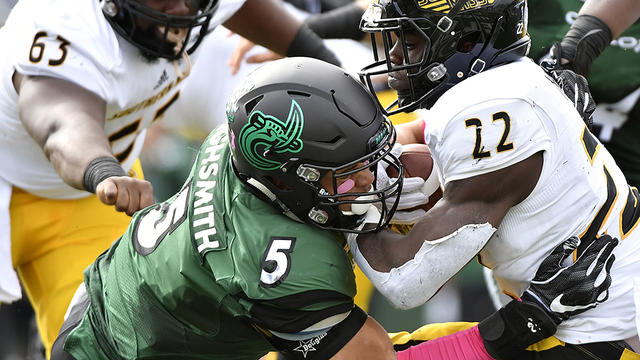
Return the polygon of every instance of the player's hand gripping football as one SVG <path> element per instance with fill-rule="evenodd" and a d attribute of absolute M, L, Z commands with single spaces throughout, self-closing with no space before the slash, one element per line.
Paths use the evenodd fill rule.
<path fill-rule="evenodd" d="M 124 212 L 131 217 L 135 212 L 148 206 L 154 204 L 153 187 L 149 181 L 127 176 L 114 176 L 106 179 L 99 183 L 96 189 L 96 194 L 102 203 L 109 205 L 114 205 L 117 211 Z"/>
<path fill-rule="evenodd" d="M 402 224 L 414 224 L 419 218 L 425 214 L 425 211 L 416 207 L 423 205 L 428 203 L 430 194 L 426 194 L 423 190 L 425 186 L 425 179 L 417 176 L 413 177 L 408 177 L 404 176 L 402 188 L 396 212 L 392 218 L 391 223 Z M 387 172 L 387 168 L 389 167 L 389 163 L 384 161 L 379 161 L 377 166 L 376 175 L 376 188 L 381 189 L 386 188 L 397 181 L 397 178 L 390 177 Z M 403 145 L 396 143 L 391 150 L 390 154 L 399 159 L 403 152 Z M 387 199 L 387 205 L 392 207 L 395 197 Z M 412 211 L 402 211 L 410 209 Z"/>
<path fill-rule="evenodd" d="M 571 237 L 555 248 L 549 256 L 543 261 L 529 287 L 522 296 L 522 300 L 540 304 L 557 324 L 570 317 L 588 310 L 605 301 L 608 297 L 608 289 L 611 283 L 610 269 L 615 259 L 613 251 L 619 240 L 608 235 L 604 235 L 591 242 L 577 260 L 572 265 L 564 266 L 563 262 L 568 259 L 581 242 L 577 237 Z"/>
<path fill-rule="evenodd" d="M 565 94 L 574 104 L 574 106 L 579 113 L 590 130 L 593 122 L 593 112 L 595 111 L 596 105 L 591 95 L 587 81 L 583 76 L 574 72 L 570 64 L 562 64 L 561 44 L 557 42 L 551 48 L 549 54 L 541 60 L 540 65 L 548 75 L 552 77 Z"/>

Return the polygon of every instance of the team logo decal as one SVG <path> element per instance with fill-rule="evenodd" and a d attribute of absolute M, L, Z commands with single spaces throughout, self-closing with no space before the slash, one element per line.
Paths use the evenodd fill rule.
<path fill-rule="evenodd" d="M 249 116 L 248 122 L 242 129 L 239 135 L 238 144 L 245 159 L 255 167 L 262 170 L 271 170 L 279 168 L 283 163 L 264 158 L 266 154 L 274 152 L 278 154 L 288 152 L 293 153 L 297 153 L 301 151 L 303 147 L 303 143 L 300 139 L 304 123 L 304 116 L 300 107 L 296 101 L 292 100 L 290 110 L 287 118 L 285 122 L 273 116 L 264 114 L 260 111 L 253 111 Z"/>
<path fill-rule="evenodd" d="M 294 351 L 298 351 L 302 353 L 304 359 L 305 358 L 306 359 L 307 354 L 312 351 L 316 351 L 318 350 L 314 347 L 318 345 L 319 345 L 320 341 L 328 334 L 324 333 L 321 335 L 317 336 L 317 337 L 306 340 L 299 340 L 299 346 L 293 349 Z"/>
<path fill-rule="evenodd" d="M 447 14 L 456 3 L 458 0 L 418 0 L 417 3 L 419 7 L 425 9 L 440 12 Z M 495 0 L 466 0 L 466 3 L 463 7 L 462 11 L 481 7 L 493 4 Z M 465 0 L 459 0 L 464 2 Z"/>

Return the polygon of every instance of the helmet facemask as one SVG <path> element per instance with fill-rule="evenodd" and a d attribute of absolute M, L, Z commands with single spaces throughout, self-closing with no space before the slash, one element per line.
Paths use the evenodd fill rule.
<path fill-rule="evenodd" d="M 276 169 L 264 171 L 254 171 L 254 176 L 248 176 L 247 172 L 239 171 L 236 166 L 236 173 L 242 181 L 246 183 L 254 193 L 266 198 L 279 210 L 294 220 L 310 223 L 322 229 L 353 233 L 365 233 L 378 231 L 388 225 L 397 207 L 403 182 L 403 168 L 399 159 L 390 152 L 395 142 L 396 133 L 390 121 L 385 116 L 384 129 L 385 136 L 376 148 L 362 157 L 338 166 L 329 166 L 316 162 L 310 162 L 295 156 L 289 159 Z M 372 172 L 373 180 L 369 188 L 358 192 L 340 191 L 341 186 L 353 175 L 362 171 Z M 378 190 L 376 169 L 379 161 L 385 162 L 399 174 L 397 179 L 384 188 Z M 370 206 L 375 206 L 380 213 L 380 218 L 376 224 L 363 229 L 361 225 Z M 266 150 L 263 154 L 268 159 L 271 152 Z M 234 166 L 238 161 L 239 155 L 234 155 Z"/>
<path fill-rule="evenodd" d="M 365 14 L 360 25 L 362 30 L 370 33 L 372 46 L 374 54 L 374 62 L 361 70 L 360 75 L 361 81 L 367 85 L 373 93 L 375 87 L 373 78 L 382 75 L 395 73 L 407 79 L 408 85 L 406 89 L 397 90 L 398 99 L 392 103 L 384 106 L 381 104 L 387 115 L 413 111 L 417 108 L 447 80 L 448 74 L 442 70 L 442 64 L 433 61 L 431 52 L 432 44 L 438 45 L 439 39 L 435 39 L 435 44 L 428 34 L 438 24 L 433 24 L 424 19 L 401 16 L 376 20 Z M 406 38 L 408 32 L 424 41 L 422 54 L 410 58 L 409 49 Z M 403 64 L 394 64 L 391 60 L 391 52 L 394 46 L 401 46 Z M 379 11 L 383 13 L 386 9 L 375 3 L 371 3 L 368 13 Z"/>
<path fill-rule="evenodd" d="M 509 62 L 526 55 L 529 42 L 526 32 L 526 5 L 523 0 L 494 0 L 491 5 L 478 5 L 474 2 L 459 0 L 446 11 L 434 10 L 437 2 L 424 0 L 379 0 L 378 4 L 373 2 L 361 20 L 360 29 L 371 34 L 374 56 L 374 62 L 361 70 L 360 77 L 373 94 L 376 90 L 374 78 L 383 74 L 396 75 L 401 74 L 407 84 L 396 89 L 399 98 L 391 104 L 380 104 L 387 115 L 412 111 L 418 108 L 430 108 L 445 91 L 466 78 L 493 66 Z M 407 37 L 419 39 L 422 50 L 412 52 L 407 44 Z M 396 51 L 396 56 L 402 56 L 402 64 L 393 64 L 391 51 Z M 515 28 L 521 29 L 520 34 L 515 34 Z"/>
<path fill-rule="evenodd" d="M 150 60 L 161 58 L 173 60 L 180 58 L 183 53 L 191 54 L 197 47 L 207 33 L 210 21 L 218 6 L 219 0 L 196 0 L 188 2 L 192 14 L 180 16 L 167 14 L 151 8 L 141 3 L 137 0 L 102 0 L 101 5 L 106 18 L 117 32 L 141 50 L 144 57 Z"/>
<path fill-rule="evenodd" d="M 287 58 L 270 63 L 256 70 L 239 85 L 227 105 L 230 145 L 236 174 L 252 191 L 271 204 L 282 213 L 301 222 L 306 222 L 323 229 L 347 232 L 367 232 L 380 230 L 388 224 L 396 208 L 402 185 L 402 176 L 384 189 L 377 188 L 374 170 L 380 161 L 386 162 L 401 174 L 403 170 L 399 160 L 390 153 L 397 135 L 389 119 L 383 115 L 372 96 L 361 83 L 343 70 L 330 64 L 310 58 Z M 360 230 L 367 211 L 373 205 L 382 213 L 380 219 L 373 229 Z"/>
<path fill-rule="evenodd" d="M 403 176 L 404 170 L 398 158 L 390 153 L 394 143 L 396 134 L 391 124 L 387 118 L 385 126 L 391 129 L 389 133 L 390 139 L 385 139 L 379 148 L 360 158 L 338 167 L 315 166 L 310 164 L 303 164 L 299 166 L 297 172 L 303 178 L 308 178 L 307 173 L 316 171 L 321 175 L 320 180 L 313 184 L 318 198 L 317 202 L 308 214 L 308 218 L 321 228 L 354 233 L 364 233 L 378 231 L 388 225 L 397 207 L 403 183 Z M 373 181 L 368 191 L 350 192 L 340 189 L 349 182 L 354 180 L 349 177 L 363 171 L 368 171 L 372 173 Z M 379 162 L 385 162 L 399 173 L 398 177 L 384 188 L 377 188 L 377 170 Z M 375 226 L 364 229 L 360 227 L 370 206 L 375 206 L 381 215 Z M 325 224 L 332 218 L 334 219 L 329 227 Z"/>

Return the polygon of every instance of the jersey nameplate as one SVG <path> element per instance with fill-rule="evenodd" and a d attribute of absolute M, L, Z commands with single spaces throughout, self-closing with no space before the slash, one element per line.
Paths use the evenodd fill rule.
<path fill-rule="evenodd" d="M 204 255 L 207 251 L 226 249 L 226 244 L 221 236 L 217 234 L 215 223 L 214 198 L 213 192 L 216 186 L 216 179 L 219 169 L 219 161 L 221 158 L 221 154 L 227 147 L 226 142 L 221 142 L 222 138 L 226 136 L 226 132 L 224 127 L 217 129 L 213 135 L 209 137 L 209 145 L 199 154 L 197 167 L 197 171 L 194 175 L 193 194 L 193 205 L 192 228 L 194 240 L 197 247 L 198 252 Z"/>

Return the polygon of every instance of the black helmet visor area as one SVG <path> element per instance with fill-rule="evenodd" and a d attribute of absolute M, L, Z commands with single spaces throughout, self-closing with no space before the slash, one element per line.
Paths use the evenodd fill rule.
<path fill-rule="evenodd" d="M 309 164 L 300 165 L 316 168 L 324 176 L 329 173 L 332 180 L 333 190 L 329 192 L 324 189 L 319 189 L 318 194 L 319 200 L 315 209 L 324 210 L 336 214 L 336 218 L 332 223 L 331 227 L 326 227 L 315 222 L 318 227 L 350 233 L 366 233 L 379 231 L 388 225 L 397 207 L 403 183 L 403 175 L 404 171 L 399 159 L 390 153 L 396 138 L 396 132 L 388 118 L 384 116 L 385 120 L 383 126 L 387 128 L 387 135 L 372 148 L 369 154 L 338 167 L 326 167 Z M 338 189 L 340 184 L 350 176 L 361 171 L 371 171 L 374 175 L 374 180 L 371 191 L 361 192 L 339 193 Z M 365 215 L 354 212 L 347 212 L 339 209 L 340 205 L 348 204 L 362 207 L 375 206 L 379 211 L 381 216 L 375 227 L 364 229 L 357 229 L 364 219 Z M 399 175 L 397 179 L 382 188 L 377 188 L 377 175 L 376 170 L 379 162 L 385 162 L 387 167 L 395 168 Z"/>
<path fill-rule="evenodd" d="M 180 58 L 183 52 L 192 53 L 201 42 L 208 31 L 210 21 L 218 6 L 220 0 L 191 0 L 188 5 L 191 11 L 191 15 L 171 15 L 151 8 L 135 0 L 123 0 L 119 2 L 122 7 L 114 18 L 107 15 L 107 19 L 113 24 L 116 31 L 136 46 L 148 57 L 159 57 L 171 60 Z"/>

